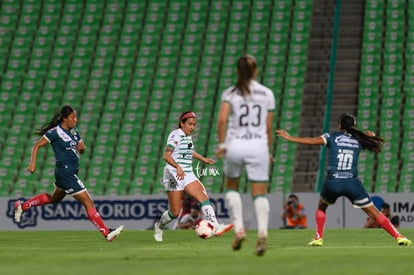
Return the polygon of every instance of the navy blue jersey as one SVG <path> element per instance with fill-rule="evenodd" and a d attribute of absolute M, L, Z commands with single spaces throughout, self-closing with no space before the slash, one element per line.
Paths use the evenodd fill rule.
<path fill-rule="evenodd" d="M 69 168 L 79 169 L 79 153 L 77 150 L 77 145 L 82 139 L 77 128 L 76 127 L 69 130 L 64 130 L 61 126 L 57 126 L 47 131 L 44 136 L 49 142 L 52 146 L 54 153 L 57 167 L 62 165 L 69 166 Z"/>
<path fill-rule="evenodd" d="M 328 160 L 327 177 L 330 178 L 343 179 L 354 178 L 358 176 L 358 172 L 357 168 L 358 162 L 359 152 L 363 149 L 361 144 L 353 137 L 349 133 L 337 132 L 332 133 L 326 133 L 321 136 L 325 141 L 325 145 L 328 149 Z"/>

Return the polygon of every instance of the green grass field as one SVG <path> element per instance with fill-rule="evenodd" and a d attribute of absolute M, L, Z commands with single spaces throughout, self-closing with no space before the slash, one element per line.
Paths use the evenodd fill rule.
<path fill-rule="evenodd" d="M 125 230 L 119 238 L 112 242 L 107 242 L 95 231 L 24 231 L 0 232 L 0 274 L 114 274 L 264 274 L 414 274 L 414 247 L 399 247 L 387 233 L 380 229 L 327 229 L 324 237 L 325 245 L 321 247 L 307 247 L 307 243 L 313 236 L 314 230 L 273 230 L 269 231 L 268 251 L 262 258 L 254 255 L 256 239 L 255 231 L 249 231 L 248 238 L 241 251 L 233 252 L 230 247 L 233 236 L 232 232 L 219 237 L 206 240 L 199 239 L 192 231 L 165 231 L 163 243 L 156 243 L 153 239 L 151 230 L 139 231 Z M 401 233 L 414 240 L 414 229 L 401 229 Z"/>

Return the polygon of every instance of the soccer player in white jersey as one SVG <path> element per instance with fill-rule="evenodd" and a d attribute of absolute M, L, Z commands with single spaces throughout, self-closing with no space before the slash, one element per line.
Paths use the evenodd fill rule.
<path fill-rule="evenodd" d="M 164 170 L 163 183 L 167 192 L 169 207 L 162 215 L 159 221 L 154 224 L 154 239 L 158 242 L 163 242 L 163 227 L 178 217 L 182 208 L 182 198 L 183 192 L 192 197 L 200 203 L 204 219 L 211 221 L 214 225 L 215 229 L 215 236 L 220 236 L 233 228 L 233 224 L 226 225 L 218 223 L 214 210 L 210 204 L 209 198 L 203 184 L 193 173 L 192 162 L 193 158 L 197 159 L 207 164 L 215 163 L 213 159 L 204 157 L 199 154 L 194 150 L 194 146 L 191 135 L 195 128 L 197 120 L 195 113 L 191 111 L 183 112 L 179 120 L 178 127 L 169 134 L 166 148 L 164 154 L 164 159 L 166 163 Z"/>
<path fill-rule="evenodd" d="M 232 246 L 233 250 L 240 250 L 246 235 L 243 219 L 243 212 L 241 199 L 239 191 L 239 181 L 244 167 L 251 185 L 251 195 L 253 199 L 257 221 L 258 233 L 258 239 L 256 247 L 256 255 L 261 256 L 265 253 L 267 246 L 269 211 L 269 203 L 266 196 L 269 178 L 270 150 L 272 139 L 272 126 L 275 107 L 275 98 L 272 91 L 255 80 L 258 71 L 256 61 L 251 55 L 244 55 L 237 62 L 238 79 L 235 85 L 225 90 L 221 97 L 221 103 L 218 121 L 218 136 L 219 146 L 216 152 L 217 157 L 224 157 L 224 169 L 226 188 L 226 199 L 234 225 L 235 237 Z"/>
<path fill-rule="evenodd" d="M 27 200 L 24 202 L 19 200 L 15 202 L 15 222 L 20 223 L 23 213 L 30 208 L 52 203 L 60 202 L 66 195 L 72 196 L 84 206 L 87 215 L 92 224 L 97 228 L 107 241 L 111 241 L 119 235 L 123 229 L 123 224 L 114 230 L 107 227 L 96 209 L 93 201 L 86 188 L 78 176 L 80 154 L 84 153 L 86 148 L 83 139 L 82 139 L 76 126 L 78 119 L 75 111 L 70 105 L 65 105 L 52 119 L 36 133 L 42 136 L 33 147 L 30 163 L 27 170 L 33 174 L 36 170 L 36 159 L 39 148 L 50 144 L 53 149 L 56 161 L 55 176 L 55 188 L 52 194 L 40 194 Z"/>

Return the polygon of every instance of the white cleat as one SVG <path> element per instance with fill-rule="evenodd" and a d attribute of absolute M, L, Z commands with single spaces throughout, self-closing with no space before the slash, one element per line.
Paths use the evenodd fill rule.
<path fill-rule="evenodd" d="M 15 202 L 15 209 L 14 218 L 15 222 L 19 223 L 21 219 L 22 213 L 23 215 L 22 202 L 19 200 Z"/>
<path fill-rule="evenodd" d="M 156 222 L 154 225 L 154 237 L 155 241 L 160 242 L 164 241 L 163 240 L 163 231 L 160 226 L 159 222 Z"/>
<path fill-rule="evenodd" d="M 106 240 L 109 241 L 113 241 L 116 237 L 120 235 L 124 228 L 124 226 L 122 225 L 120 226 L 115 229 L 109 229 L 109 232 L 107 236 L 106 235 Z"/>
<path fill-rule="evenodd" d="M 227 224 L 229 225 L 223 224 L 219 224 L 216 229 L 215 233 L 215 237 L 216 235 L 217 237 L 222 235 L 227 232 L 233 229 L 234 225 L 232 224 Z"/>

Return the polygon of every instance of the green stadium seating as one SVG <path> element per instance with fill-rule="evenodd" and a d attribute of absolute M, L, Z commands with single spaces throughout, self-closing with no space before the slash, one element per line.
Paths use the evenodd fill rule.
<path fill-rule="evenodd" d="M 212 157 L 217 143 L 216 122 L 221 92 L 236 82 L 235 67 L 238 57 L 245 53 L 253 54 L 260 65 L 260 80 L 275 92 L 278 102 L 283 102 L 280 118 L 277 111 L 274 120 L 293 134 L 298 132 L 305 73 L 312 2 L 303 0 L 257 1 L 244 0 L 226 1 L 177 0 L 171 1 L 156 0 L 146 1 L 133 0 L 124 2 L 91 0 L 82 2 L 72 0 L 68 1 L 3 1 L 0 10 L 0 56 L 0 68 L 4 68 L 0 88 L 1 96 L 0 113 L 1 131 L 8 135 L 0 152 L 0 160 L 8 165 L 1 169 L 0 195 L 29 196 L 39 191 L 48 192 L 53 188 L 53 154 L 50 147 L 38 154 L 38 172 L 32 177 L 24 173 L 32 145 L 38 137 L 32 135 L 33 130 L 49 120 L 62 104 L 72 104 L 78 110 L 80 130 L 88 149 L 81 159 L 80 177 L 93 195 L 132 195 L 165 193 L 161 181 L 164 164 L 162 157 L 166 136 L 176 125 L 178 117 L 183 110 L 192 109 L 198 114 L 199 124 L 194 139 L 198 153 Z M 280 143 L 275 148 L 277 158 L 272 170 L 271 192 L 290 192 L 297 146 Z M 202 180 L 210 193 L 224 192 L 223 173 L 218 176 L 203 176 Z M 379 62 L 376 58 L 377 43 L 367 51 L 371 55 L 366 64 L 376 68 Z M 240 191 L 249 192 L 250 188 L 244 174 Z M 387 35 L 392 44 L 400 41 L 400 36 L 391 34 Z M 369 89 L 377 82 L 377 73 L 372 71 Z M 371 16 L 380 17 L 382 9 L 375 8 Z M 222 172 L 222 159 L 213 166 Z M 395 23 L 389 23 L 390 28 L 399 26 L 398 15 Z M 366 119 L 372 121 L 374 109 Z M 11 127 L 2 126 L 10 121 Z M 10 158 L 12 152 L 19 157 Z M 390 74 L 394 64 L 389 64 Z M 373 25 L 380 19 L 372 19 Z"/>

